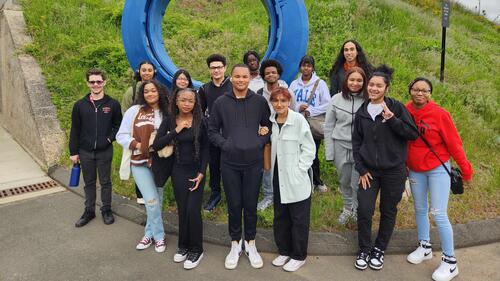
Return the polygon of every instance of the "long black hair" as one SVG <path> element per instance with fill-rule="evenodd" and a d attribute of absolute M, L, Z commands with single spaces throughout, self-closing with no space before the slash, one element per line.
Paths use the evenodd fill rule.
<path fill-rule="evenodd" d="M 351 39 L 345 41 L 342 45 L 329 73 L 330 78 L 332 79 L 334 74 L 335 74 L 345 65 L 346 61 L 344 54 L 344 48 L 346 44 L 350 42 L 354 44 L 356 48 L 357 52 L 356 61 L 359 67 L 360 67 L 364 70 L 366 75 L 369 77 L 373 69 L 372 64 L 368 60 L 366 56 L 362 47 L 357 41 Z"/>
<path fill-rule="evenodd" d="M 187 70 L 183 69 L 180 69 L 175 72 L 175 73 L 172 80 L 172 93 L 173 93 L 179 90 L 179 89 L 176 84 L 177 79 L 178 79 L 181 74 L 184 74 L 188 80 L 188 84 L 187 88 L 193 88 L 193 83 L 191 77 L 191 76 Z"/>
<path fill-rule="evenodd" d="M 140 69 L 144 64 L 148 64 L 153 66 L 154 73 L 153 76 L 153 80 L 156 76 L 156 71 L 157 73 L 156 67 L 152 62 L 145 60 L 140 62 L 137 68 L 134 72 L 134 79 L 137 83 L 138 82 L 142 81 L 142 79 L 140 75 Z"/>
<path fill-rule="evenodd" d="M 200 136 L 203 124 L 203 116 L 201 107 L 200 102 L 195 90 L 191 88 L 184 89 L 180 89 L 172 93 L 171 111 L 173 118 L 175 124 L 175 119 L 179 114 L 179 109 L 176 103 L 178 96 L 183 93 L 188 92 L 192 93 L 195 98 L 195 103 L 192 112 L 193 117 L 191 129 L 193 130 L 193 143 L 195 150 L 193 155 L 195 160 L 198 161 L 200 160 L 200 147 L 199 136 Z M 176 158 L 180 159 L 178 154 L 180 150 L 176 149 Z M 176 140 L 174 140 L 174 147 L 178 146 L 177 145 Z"/>
<path fill-rule="evenodd" d="M 152 79 L 154 80 L 147 80 L 142 83 L 137 94 L 134 104 L 139 105 L 144 105 L 149 106 L 146 101 L 144 97 L 144 92 L 145 86 L 149 84 L 153 84 L 156 88 L 158 92 L 159 96 L 159 102 L 158 100 L 159 109 L 163 116 L 163 117 L 167 117 L 168 116 L 170 112 L 168 94 L 165 90 L 166 90 L 166 88 L 162 86 L 162 84 L 156 80 Z"/>

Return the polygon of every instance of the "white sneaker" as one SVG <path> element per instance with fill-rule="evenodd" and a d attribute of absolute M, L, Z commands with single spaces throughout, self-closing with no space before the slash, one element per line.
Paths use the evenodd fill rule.
<path fill-rule="evenodd" d="M 415 250 L 407 256 L 407 261 L 413 264 L 419 264 L 425 260 L 427 260 L 432 259 L 433 255 L 432 256 L 432 251 L 431 244 L 427 241 L 421 240 L 417 249 Z"/>
<path fill-rule="evenodd" d="M 316 192 L 317 191 L 321 193 L 324 193 L 328 191 L 328 187 L 324 184 L 320 184 L 322 185 L 315 185 Z"/>
<path fill-rule="evenodd" d="M 273 198 L 271 197 L 264 197 L 262 201 L 258 203 L 257 208 L 257 210 L 261 211 L 266 209 L 273 204 Z"/>
<path fill-rule="evenodd" d="M 284 270 L 288 272 L 293 272 L 297 270 L 305 264 L 305 260 L 299 261 L 301 260 L 290 259 L 283 267 Z"/>
<path fill-rule="evenodd" d="M 437 269 L 436 269 L 432 275 L 432 279 L 436 281 L 448 281 L 453 279 L 453 278 L 459 274 L 458 266 L 457 265 L 457 261 L 455 257 L 451 257 L 445 256 L 443 254 L 441 263 Z"/>
<path fill-rule="evenodd" d="M 163 253 L 166 249 L 166 239 L 164 238 L 162 239 L 161 239 L 157 241 L 155 241 L 155 251 L 159 253 Z"/>
<path fill-rule="evenodd" d="M 344 225 L 345 225 L 350 218 L 354 216 L 353 212 L 347 209 L 343 209 L 343 212 L 339 215 L 338 222 L 339 224 Z"/>
<path fill-rule="evenodd" d="M 188 249 L 178 249 L 175 255 L 174 256 L 174 262 L 179 263 L 185 261 L 188 255 Z"/>
<path fill-rule="evenodd" d="M 149 248 L 152 244 L 152 239 L 148 237 L 144 236 L 139 242 L 136 246 L 136 249 L 139 250 L 143 250 Z"/>
<path fill-rule="evenodd" d="M 198 266 L 200 262 L 203 257 L 203 253 L 196 253 L 190 252 L 188 255 L 188 256 L 183 265 L 184 269 L 192 269 Z"/>
<path fill-rule="evenodd" d="M 289 261 L 290 257 L 288 256 L 279 255 L 279 256 L 275 258 L 272 262 L 273 265 L 279 267 L 283 266 Z"/>
<path fill-rule="evenodd" d="M 252 267 L 255 268 L 262 268 L 263 266 L 263 261 L 255 246 L 255 240 L 248 241 L 250 242 L 245 241 L 245 251 L 250 261 Z"/>
<path fill-rule="evenodd" d="M 225 268 L 228 269 L 235 269 L 238 264 L 238 261 L 241 254 L 242 248 L 242 241 L 240 240 L 239 242 L 235 241 L 232 241 L 231 245 L 231 249 L 225 260 Z"/>
<path fill-rule="evenodd" d="M 137 198 L 136 200 L 137 204 L 144 205 L 145 205 L 145 200 L 142 198 Z"/>

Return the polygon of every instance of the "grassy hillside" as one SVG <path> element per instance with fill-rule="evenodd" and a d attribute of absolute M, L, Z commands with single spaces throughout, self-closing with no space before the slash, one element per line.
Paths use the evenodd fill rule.
<path fill-rule="evenodd" d="M 460 197 L 453 196 L 450 205 L 450 214 L 454 223 L 499 216 L 500 188 L 500 115 L 498 110 L 500 93 L 500 34 L 497 27 L 455 6 L 452 8 L 451 25 L 448 31 L 445 83 L 438 83 L 439 72 L 441 32 L 439 9 L 440 1 L 386 0 L 358 1 L 306 0 L 310 26 L 309 52 L 317 59 L 317 73 L 325 79 L 344 39 L 353 38 L 360 41 L 373 64 L 386 63 L 397 69 L 390 95 L 402 101 L 409 101 L 406 86 L 415 76 L 427 76 L 435 83 L 434 99 L 451 112 L 463 139 L 466 152 L 476 172 L 473 188 Z M 69 133 L 71 105 L 86 92 L 84 73 L 89 67 L 98 66 L 108 71 L 110 78 L 107 88 L 109 94 L 119 99 L 130 83 L 130 73 L 120 38 L 120 18 L 124 1 L 112 0 L 32 0 L 23 2 L 28 28 L 36 41 L 26 50 L 37 58 L 44 72 L 64 130 Z M 254 0 L 225 0 L 222 5 L 206 0 L 171 0 L 164 25 L 165 44 L 176 65 L 186 68 L 200 81 L 209 79 L 204 58 L 211 53 L 219 52 L 228 56 L 230 65 L 241 62 L 243 53 L 249 49 L 255 49 L 264 54 L 267 44 L 267 17 L 265 9 Z M 312 225 L 314 229 L 329 230 L 340 229 L 335 221 L 342 207 L 334 166 L 322 162 L 323 177 L 332 190 L 326 196 L 313 195 Z M 414 227 L 413 211 L 410 201 L 401 203 L 401 215 L 398 220 L 398 227 Z M 133 194 L 131 183 L 120 182 L 114 169 L 114 190 L 129 197 Z M 260 226 L 272 225 L 272 210 L 260 213 Z M 206 216 L 215 220 L 226 220 L 226 215 L 223 209 Z M 120 149 L 116 146 L 115 165 L 119 165 Z M 169 208 L 175 208 L 171 193 L 167 198 Z M 61 163 L 67 164 L 66 155 Z"/>

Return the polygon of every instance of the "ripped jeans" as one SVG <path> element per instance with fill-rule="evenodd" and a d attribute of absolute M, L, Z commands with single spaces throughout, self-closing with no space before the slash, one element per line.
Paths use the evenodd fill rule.
<path fill-rule="evenodd" d="M 162 216 L 163 187 L 156 187 L 151 169 L 146 166 L 139 166 L 131 165 L 132 174 L 136 183 L 144 198 L 147 216 L 144 236 L 152 238 L 156 241 L 163 240 L 165 236 Z"/>
<path fill-rule="evenodd" d="M 437 226 L 443 254 L 450 256 L 454 256 L 454 251 L 453 230 L 447 215 L 447 211 L 450 189 L 450 178 L 443 166 L 439 165 L 438 167 L 426 172 L 417 172 L 410 170 L 409 175 L 409 179 L 414 200 L 414 204 L 418 235 L 418 239 L 423 240 L 430 241 L 430 231 L 428 193 L 430 198 L 430 212 Z M 449 162 L 446 162 L 447 167 L 450 168 Z"/>

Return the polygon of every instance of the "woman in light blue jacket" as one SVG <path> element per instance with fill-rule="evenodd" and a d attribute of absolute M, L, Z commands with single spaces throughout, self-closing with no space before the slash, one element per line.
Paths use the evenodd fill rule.
<path fill-rule="evenodd" d="M 280 87 L 271 92 L 270 100 L 274 110 L 270 118 L 272 123 L 271 148 L 271 171 L 274 196 L 274 222 L 273 227 L 275 239 L 279 252 L 279 256 L 271 262 L 276 266 L 283 266 L 284 271 L 294 271 L 304 265 L 307 254 L 307 250 L 309 230 L 312 183 L 308 173 L 315 157 L 316 147 L 308 123 L 302 115 L 289 109 L 291 98 L 289 91 L 285 88 Z"/>

